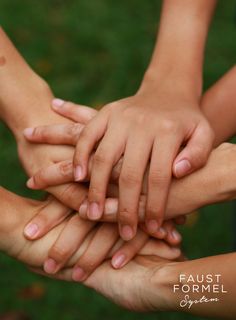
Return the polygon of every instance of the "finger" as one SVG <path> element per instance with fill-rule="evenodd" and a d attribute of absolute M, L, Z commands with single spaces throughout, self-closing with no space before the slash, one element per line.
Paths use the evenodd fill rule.
<path fill-rule="evenodd" d="M 150 165 L 148 180 L 148 189 L 146 211 L 146 225 L 149 232 L 151 234 L 156 232 L 158 228 L 160 228 L 163 221 L 170 183 L 172 175 L 172 165 L 175 157 L 179 149 L 181 142 L 179 136 L 175 135 L 168 139 L 168 141 L 166 137 L 159 138 L 159 140 L 155 140 L 153 147 Z"/>
<path fill-rule="evenodd" d="M 57 273 L 68 261 L 78 249 L 90 231 L 94 227 L 94 223 L 82 220 L 78 215 L 74 215 L 67 223 L 61 232 L 59 236 L 54 244 L 48 253 L 48 257 L 44 264 L 44 270 L 46 273 L 53 274 Z"/>
<path fill-rule="evenodd" d="M 45 202 L 45 206 L 42 208 L 40 210 L 30 221 L 25 227 L 24 230 L 24 235 L 27 239 L 32 240 L 38 239 L 45 235 L 47 233 L 62 221 L 71 213 L 71 209 L 68 208 L 52 197 L 49 197 L 47 202 Z M 50 215 L 47 213 L 50 212 Z"/>
<path fill-rule="evenodd" d="M 152 146 L 152 141 L 148 141 L 147 137 L 138 135 L 134 133 L 135 140 L 132 138 L 127 141 L 126 149 L 119 181 L 119 198 L 118 221 L 120 233 L 121 237 L 126 241 L 131 240 L 135 236 L 136 232 L 137 225 L 138 219 L 138 208 L 141 190 L 142 188 L 143 177 L 147 164 Z"/>
<path fill-rule="evenodd" d="M 188 141 L 186 146 L 178 155 L 175 160 L 173 164 L 173 175 L 177 178 L 181 178 L 200 168 L 206 164 L 208 158 L 213 146 L 214 139 L 214 135 L 212 130 L 209 126 L 207 122 L 202 123 L 197 127 Z"/>
<path fill-rule="evenodd" d="M 97 149 L 93 158 L 91 174 L 88 199 L 89 205 L 87 215 L 89 219 L 94 220 L 100 219 L 103 213 L 104 207 L 104 203 L 107 191 L 107 187 L 112 169 L 114 165 L 119 159 L 123 152 L 125 144 L 125 139 L 124 135 L 117 136 L 117 130 L 116 129 L 112 130 L 108 130 L 99 145 Z M 116 143 L 113 142 L 116 141 Z"/>
<path fill-rule="evenodd" d="M 104 207 L 104 211 L 100 221 L 108 222 L 112 222 L 116 223 L 118 220 L 118 199 L 116 198 L 106 198 Z M 139 203 L 138 220 L 140 222 L 144 222 L 145 216 L 146 196 L 141 196 L 140 199 Z M 79 214 L 82 219 L 88 219 L 87 214 L 88 205 L 87 201 L 84 201 L 79 210 Z"/>
<path fill-rule="evenodd" d="M 178 225 L 184 225 L 186 223 L 187 217 L 184 215 L 180 216 L 179 216 L 175 218 L 174 217 L 174 222 Z"/>
<path fill-rule="evenodd" d="M 72 160 L 67 160 L 52 165 L 48 167 L 40 169 L 38 172 L 27 181 L 27 187 L 37 190 L 42 190 L 47 188 L 51 186 L 59 185 L 67 183 L 73 181 L 73 165 Z"/>
<path fill-rule="evenodd" d="M 76 264 L 74 268 L 72 277 L 74 281 L 84 281 L 107 257 L 109 252 L 118 239 L 118 230 L 116 225 L 102 224 L 94 236 L 85 252 L 79 259 Z"/>
<path fill-rule="evenodd" d="M 64 268 L 64 269 L 59 271 L 58 273 L 51 275 L 45 272 L 40 268 L 32 267 L 28 267 L 28 268 L 30 271 L 39 275 L 53 279 L 61 280 L 66 281 L 72 281 L 72 274 L 73 268 Z"/>
<path fill-rule="evenodd" d="M 70 102 L 66 102 L 60 99 L 54 99 L 52 102 L 52 106 L 53 110 L 59 114 L 76 122 L 82 123 L 83 124 L 87 124 L 97 113 L 97 111 L 87 106 L 77 104 Z"/>
<path fill-rule="evenodd" d="M 176 246 L 180 245 L 181 241 L 182 241 L 182 237 L 181 235 L 176 228 L 175 225 L 172 220 L 168 220 L 165 225 L 165 229 L 167 233 L 166 238 L 165 236 L 165 241 L 171 246 Z"/>
<path fill-rule="evenodd" d="M 77 142 L 80 134 L 84 127 L 85 126 L 78 123 L 72 123 L 70 124 L 62 124 L 46 126 L 41 126 L 33 128 L 27 128 L 23 131 L 25 138 L 31 142 L 39 143 L 54 144 L 72 145 L 76 145 Z"/>
<path fill-rule="evenodd" d="M 69 184 L 65 184 L 54 187 L 50 187 L 46 190 L 51 194 L 55 196 L 58 200 L 68 207 L 76 211 L 78 211 L 81 205 L 85 199 L 88 193 L 88 189 L 83 185 L 81 184 L 71 183 L 67 183 Z"/>
<path fill-rule="evenodd" d="M 155 239 L 159 239 L 161 240 L 165 238 L 167 234 L 167 231 L 165 229 L 164 223 L 165 224 L 164 222 L 163 225 L 153 233 L 152 232 L 152 237 L 157 238 Z M 149 234 L 149 232 L 145 224 L 144 223 L 140 223 L 139 226 L 146 234 Z"/>
<path fill-rule="evenodd" d="M 139 229 L 138 230 L 136 236 L 131 240 L 127 242 L 124 243 L 121 248 L 116 251 L 112 258 L 111 262 L 112 266 L 116 269 L 119 269 L 123 267 L 130 261 L 134 258 L 136 254 L 140 251 L 147 241 L 148 241 L 149 237 L 146 233 Z"/>
<path fill-rule="evenodd" d="M 172 247 L 164 241 L 162 240 L 150 239 L 143 247 L 138 254 L 141 255 L 156 256 L 162 258 L 170 260 L 172 260 L 176 259 L 180 256 L 181 252 L 180 248 L 176 247 Z"/>
<path fill-rule="evenodd" d="M 101 139 L 105 132 L 107 125 L 108 115 L 104 112 L 100 111 L 99 115 L 89 122 L 89 123 L 82 131 L 75 150 L 73 162 L 74 166 L 74 175 L 75 181 L 81 181 L 86 177 L 88 168 L 88 164 L 89 158 L 94 148 L 96 143 Z"/>

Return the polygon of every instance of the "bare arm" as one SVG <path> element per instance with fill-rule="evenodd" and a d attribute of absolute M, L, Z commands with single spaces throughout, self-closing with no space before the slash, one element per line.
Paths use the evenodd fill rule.
<path fill-rule="evenodd" d="M 216 146 L 232 137 L 236 132 L 236 89 L 235 91 L 236 83 L 236 66 L 235 66 L 228 72 L 218 81 L 203 95 L 201 103 L 201 107 L 203 112 L 207 118 L 213 129 L 215 133 L 215 146 Z"/>
<path fill-rule="evenodd" d="M 216 0 L 178 0 L 174 1 L 170 0 L 164 0 L 163 5 L 159 32 L 156 45 L 151 62 L 147 70 L 145 80 L 149 79 L 155 84 L 156 79 L 160 78 L 165 81 L 170 80 L 172 86 L 181 86 L 200 99 L 202 87 L 202 69 L 204 54 L 205 44 L 212 15 L 216 4 Z M 173 79 L 177 80 L 173 84 Z"/>

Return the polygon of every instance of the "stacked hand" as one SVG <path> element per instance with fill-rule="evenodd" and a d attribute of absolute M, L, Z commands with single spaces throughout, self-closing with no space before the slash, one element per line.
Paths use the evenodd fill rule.
<path fill-rule="evenodd" d="M 172 248 L 163 241 L 159 240 L 149 239 L 142 248 L 139 253 L 143 256 L 133 262 L 121 271 L 113 269 L 109 261 L 102 261 L 112 257 L 113 253 L 118 250 L 122 245 L 122 241 L 118 239 L 118 234 L 110 224 L 103 224 L 95 228 L 91 228 L 86 234 L 85 229 L 85 221 L 81 221 L 78 215 L 74 215 L 66 219 L 40 239 L 33 241 L 29 241 L 23 236 L 22 231 L 27 221 L 40 212 L 44 212 L 49 215 L 60 209 L 58 205 L 49 201 L 40 202 L 19 197 L 9 192 L 3 190 L 5 203 L 2 207 L 1 215 L 0 234 L 0 249 L 9 255 L 27 264 L 34 271 L 44 274 L 42 266 L 54 242 L 60 237 L 60 233 L 71 224 L 79 233 L 80 245 L 73 253 L 66 263 L 65 268 L 53 276 L 56 278 L 71 281 L 74 277 L 74 267 L 79 261 L 83 261 L 96 268 L 95 272 L 86 279 L 85 284 L 94 288 L 103 287 L 104 294 L 112 296 L 112 292 L 120 292 L 117 302 L 129 308 L 148 309 L 152 303 L 148 298 L 144 296 L 145 290 L 142 297 L 137 293 L 141 291 L 144 281 L 148 280 L 150 275 L 159 268 L 151 262 L 154 258 L 143 257 L 146 256 L 156 256 L 160 268 L 164 264 L 169 264 L 164 259 L 173 260 L 178 258 L 181 251 L 177 248 Z M 135 289 L 130 285 L 133 281 L 132 277 L 135 277 L 136 284 Z M 91 260 L 94 255 L 97 260 L 95 263 Z M 138 274 L 134 274 L 135 270 L 139 269 Z M 141 304 L 139 299 L 143 299 L 143 303 Z M 159 305 L 164 302 L 160 300 Z M 138 301 L 135 297 L 139 297 Z M 3 211 L 6 209 L 7 213 Z M 151 269 L 149 266 L 153 265 Z"/>
<path fill-rule="evenodd" d="M 87 188 L 81 184 L 74 183 L 72 179 L 68 180 L 68 175 L 71 175 L 71 161 L 64 160 L 71 157 L 72 148 L 64 145 L 69 144 L 73 145 L 72 140 L 75 136 L 82 128 L 82 124 L 76 123 L 59 124 L 52 127 L 56 134 L 54 138 L 59 139 L 60 146 L 52 145 L 33 145 L 28 143 L 20 142 L 19 150 L 22 161 L 28 172 L 34 172 L 45 163 L 45 170 L 48 170 L 46 166 L 50 163 L 53 170 L 51 175 L 45 174 L 55 180 L 54 186 L 44 185 L 42 189 L 49 191 L 67 206 L 60 205 L 60 210 L 54 210 L 49 216 L 45 210 L 36 215 L 30 223 L 28 223 L 25 229 L 25 235 L 32 240 L 41 237 L 68 216 L 87 194 Z M 81 244 L 81 238 L 85 235 L 93 228 L 97 228 L 95 222 L 83 221 L 74 216 L 68 223 L 49 252 L 47 260 L 45 261 L 44 268 L 48 273 L 54 274 L 60 270 Z M 100 225 L 96 238 L 97 245 L 92 250 L 92 252 L 88 251 L 86 258 L 80 259 L 75 266 L 74 275 L 74 279 L 79 280 L 83 280 L 104 260 L 104 255 L 112 246 L 119 236 L 116 225 L 106 225 Z M 115 251 L 112 261 L 113 268 L 120 268 L 130 261 L 145 244 L 148 240 L 149 236 L 147 235 L 145 226 L 142 224 L 133 240 L 124 244 L 120 249 Z M 153 236 L 166 240 L 173 246 L 178 245 L 181 240 L 181 236 L 174 227 L 173 221 L 169 221 L 164 224 L 163 232 L 156 232 Z M 93 109 L 85 107 L 80 107 L 79 117 L 81 122 L 86 122 L 96 113 Z M 41 138 L 46 138 L 43 142 L 53 144 L 49 136 L 36 130 L 26 129 L 25 134 L 28 138 L 38 132 Z M 110 185 L 110 192 L 117 197 L 117 192 L 114 185 Z M 70 107 L 69 112 L 77 112 L 77 108 L 72 104 L 68 104 Z M 58 175 L 56 169 L 65 179 L 62 181 L 58 181 Z M 50 198 L 51 202 L 58 205 L 55 199 Z M 72 203 L 72 209 L 68 209 L 68 204 Z M 108 236 L 110 234 L 110 241 L 104 241 Z M 103 255 L 97 248 L 97 246 L 103 250 Z M 28 153 L 31 149 L 29 158 Z M 109 201 L 107 206 L 109 209 Z"/>

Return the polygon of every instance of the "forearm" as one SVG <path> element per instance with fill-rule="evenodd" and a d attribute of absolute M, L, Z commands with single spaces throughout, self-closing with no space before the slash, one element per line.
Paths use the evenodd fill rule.
<path fill-rule="evenodd" d="M 202 80 L 202 69 L 205 44 L 209 26 L 216 2 L 216 0 L 211 0 L 207 1 L 203 0 L 164 0 L 163 3 L 160 26 L 157 41 L 150 64 L 143 81 L 153 82 L 155 86 L 155 81 L 159 79 L 166 82 L 169 81 L 169 85 L 173 87 L 180 87 L 186 92 L 191 93 L 199 98 L 201 96 Z M 173 76 L 175 80 L 173 84 Z"/>
<path fill-rule="evenodd" d="M 168 264 L 155 273 L 154 278 L 154 293 L 156 289 L 157 299 L 160 291 L 160 284 L 164 297 L 168 304 L 166 309 L 170 310 L 186 312 L 202 316 L 209 316 L 220 317 L 224 319 L 235 319 L 236 311 L 235 299 L 236 291 L 235 281 L 236 277 L 236 253 L 228 254 L 210 257 L 189 261 Z M 210 299 L 214 299 L 214 301 L 209 301 Z M 205 299 L 201 298 L 205 295 Z M 192 300 L 194 304 L 190 304 Z"/>
<path fill-rule="evenodd" d="M 63 122 L 66 120 L 52 112 L 50 106 L 53 96 L 46 82 L 42 79 L 31 69 L 18 52 L 1 27 L 0 32 L 0 57 L 1 61 L 0 66 L 0 117 L 9 127 L 18 140 L 22 137 L 22 130 L 27 127 L 42 124 L 47 124 L 58 122 Z"/>
<path fill-rule="evenodd" d="M 234 135 L 236 131 L 236 93 L 235 89 L 236 83 L 236 66 L 235 66 L 228 72 L 207 91 L 203 96 L 201 103 L 201 108 L 203 112 L 207 118 L 213 129 L 215 133 L 215 146 L 217 146 L 222 142 L 226 141 Z"/>

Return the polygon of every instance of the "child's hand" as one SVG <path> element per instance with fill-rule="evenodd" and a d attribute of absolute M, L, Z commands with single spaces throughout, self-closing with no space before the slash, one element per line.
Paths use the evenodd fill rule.
<path fill-rule="evenodd" d="M 123 155 L 124 159 L 119 180 L 119 209 L 118 218 L 121 236 L 126 240 L 132 239 L 136 233 L 138 204 L 145 170 L 150 158 L 150 167 L 148 181 L 148 194 L 146 210 L 146 224 L 150 233 L 155 232 L 162 224 L 171 177 L 173 172 L 176 177 L 182 177 L 205 164 L 212 147 L 213 134 L 205 118 L 201 113 L 196 101 L 189 99 L 182 94 L 174 92 L 172 87 L 172 95 L 160 87 L 156 93 L 149 90 L 141 91 L 134 96 L 106 105 L 89 123 L 83 130 L 79 138 L 74 157 L 74 172 L 76 182 L 85 179 L 88 171 L 88 162 L 94 147 L 98 144 L 93 161 L 88 199 L 89 203 L 88 214 L 90 219 L 97 220 L 102 216 L 107 187 L 112 168 Z M 188 145 L 179 153 L 180 148 L 184 144 Z"/>
<path fill-rule="evenodd" d="M 32 135 L 27 137 L 33 142 L 48 142 L 58 144 L 64 143 L 65 144 L 74 144 L 80 135 L 82 129 L 80 125 L 75 126 L 73 130 L 70 126 L 60 126 L 37 128 Z M 29 186 L 33 188 L 41 188 L 48 183 L 50 185 L 71 181 L 73 178 L 72 163 L 70 160 L 63 162 L 44 170 L 42 170 L 34 177 L 36 178 L 30 180 Z M 205 130 L 211 132 L 205 120 L 196 107 L 193 111 L 189 110 L 189 114 L 194 114 L 195 120 L 199 124 L 192 133 L 192 138 L 191 142 L 195 140 L 199 143 L 199 149 L 203 139 L 202 135 Z M 83 114 L 86 113 L 87 109 L 80 108 L 70 103 L 62 103 L 60 107 L 54 108 L 60 114 L 70 118 L 75 121 L 80 121 L 81 116 L 83 120 Z M 166 176 L 165 183 L 163 181 L 158 185 L 158 189 L 163 182 L 166 186 L 166 187 L 158 192 L 159 188 L 156 192 L 163 201 L 166 196 L 163 191 L 167 186 L 171 177 L 171 168 L 168 169 L 168 162 L 171 158 L 169 153 L 164 155 L 170 157 L 166 163 L 167 167 L 163 169 L 162 173 Z M 201 145 L 202 149 L 209 153 L 211 143 L 209 140 L 208 143 Z M 182 151 L 178 158 L 186 152 L 190 152 L 192 149 L 192 144 L 190 142 L 187 147 Z M 163 138 L 161 144 L 165 147 L 162 142 L 166 140 L 167 146 L 170 141 L 170 138 L 167 133 Z M 127 108 L 118 107 L 117 110 L 118 114 L 123 113 Z M 95 170 L 96 166 L 92 166 L 92 178 L 95 174 Z M 166 114 L 172 116 L 172 111 L 167 109 Z M 124 172 L 124 164 L 120 165 L 120 161 L 118 167 L 122 167 L 122 172 Z M 150 190 L 150 175 L 149 173 L 148 186 Z M 160 171 L 160 158 L 157 165 Z M 151 172 L 154 165 L 152 161 L 150 172 Z M 135 109 L 131 107 L 132 112 L 136 113 Z M 113 119 L 112 112 L 108 111 L 105 113 L 111 113 L 111 117 Z M 169 174 L 167 178 L 166 170 L 169 170 Z M 64 166 L 68 169 L 65 174 Z M 88 209 L 88 217 L 91 218 L 91 217 Z M 150 193 L 148 199 L 150 206 Z M 104 181 L 104 179 L 100 181 L 99 187 L 101 185 L 101 181 Z M 101 170 L 100 169 L 98 173 L 100 176 Z M 172 143 L 176 139 L 174 136 Z M 107 159 L 111 156 L 107 154 Z M 160 153 L 163 158 L 164 154 Z M 138 219 L 135 216 L 135 221 Z M 139 152 L 137 149 L 135 152 Z M 129 201 L 133 198 L 131 197 Z"/>

